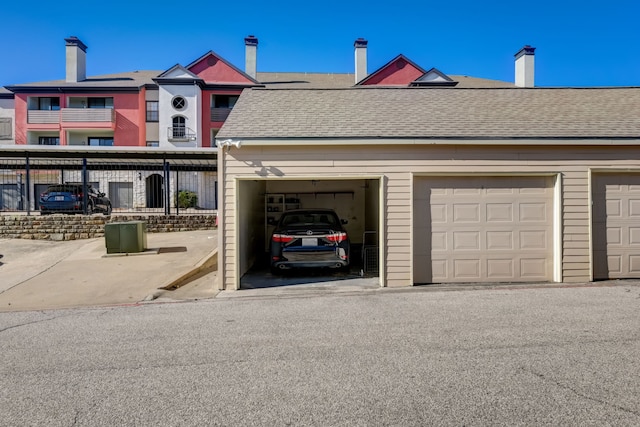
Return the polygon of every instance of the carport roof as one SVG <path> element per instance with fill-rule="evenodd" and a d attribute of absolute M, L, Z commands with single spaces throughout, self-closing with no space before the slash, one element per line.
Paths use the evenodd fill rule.
<path fill-rule="evenodd" d="M 256 88 L 245 90 L 218 134 L 216 139 L 238 139 L 363 138 L 462 139 L 544 139 L 548 138 L 569 139 L 640 139 L 640 88 L 636 87 L 614 88 L 483 88 L 467 89 L 449 88 L 362 88 L 340 89 L 274 89 Z"/>

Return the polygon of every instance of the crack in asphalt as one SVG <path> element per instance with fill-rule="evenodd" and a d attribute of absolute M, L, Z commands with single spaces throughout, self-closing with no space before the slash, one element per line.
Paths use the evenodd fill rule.
<path fill-rule="evenodd" d="M 59 315 L 46 318 L 27 322 L 21 323 L 14 325 L 5 327 L 0 329 L 0 333 L 2 333 L 12 329 L 15 329 L 20 327 L 27 326 L 34 324 L 42 323 L 54 320 L 61 318 L 73 316 L 78 313 L 67 313 L 65 314 Z"/>
<path fill-rule="evenodd" d="M 584 394 L 573 388 L 567 385 L 563 384 L 559 381 L 546 377 L 544 374 L 523 368 L 524 371 L 529 373 L 542 380 L 553 384 L 557 387 L 568 391 L 581 398 L 608 406 L 627 413 L 640 417 L 640 412 L 624 407 L 620 405 L 616 404 Z"/>

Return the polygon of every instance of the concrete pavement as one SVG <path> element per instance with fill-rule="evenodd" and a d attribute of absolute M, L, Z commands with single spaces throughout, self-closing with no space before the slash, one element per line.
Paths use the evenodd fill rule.
<path fill-rule="evenodd" d="M 147 250 L 138 254 L 106 254 L 105 238 L 58 242 L 34 240 L 0 239 L 0 311 L 15 311 L 130 304 L 157 299 L 171 300 L 176 299 L 183 300 L 209 298 L 217 295 L 217 230 L 197 231 L 147 234 Z"/>
<path fill-rule="evenodd" d="M 380 288 L 378 277 L 359 277 L 355 275 L 343 277 L 274 277 L 260 273 L 249 273 L 243 278 L 243 291 L 217 291 L 217 230 L 147 234 L 147 250 L 139 254 L 106 254 L 104 238 L 58 242 L 37 240 L 0 239 L 0 312 L 138 304 L 152 301 L 163 302 L 217 298 L 226 299 L 241 298 L 288 297 L 372 292 L 440 291 L 544 287 L 595 287 L 627 285 L 640 286 L 640 280 L 609 281 L 567 284 L 557 283 L 523 284 L 478 284 L 434 285 L 392 289 Z"/>

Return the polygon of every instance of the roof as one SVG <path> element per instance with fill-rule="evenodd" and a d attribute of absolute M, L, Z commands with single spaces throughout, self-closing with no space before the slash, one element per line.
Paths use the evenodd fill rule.
<path fill-rule="evenodd" d="M 320 90 L 300 89 L 279 90 L 259 88 L 245 89 L 216 138 L 254 139 L 321 138 L 450 138 L 454 139 L 573 138 L 640 138 L 640 88 L 508 88 L 486 89 L 434 88 L 375 88 L 329 89 Z"/>
<path fill-rule="evenodd" d="M 66 82 L 66 80 L 57 80 L 6 86 L 8 89 L 14 91 L 24 89 L 28 89 L 51 88 L 51 87 L 80 89 L 85 88 L 89 89 L 118 88 L 138 88 L 148 84 L 155 85 L 152 79 L 162 73 L 162 71 L 152 71 L 146 70 L 96 76 L 92 76 L 80 82 Z"/>
<path fill-rule="evenodd" d="M 278 88 L 347 88 L 355 85 L 355 74 L 351 73 L 317 73 L 295 72 L 257 72 L 257 80 L 267 87 Z"/>

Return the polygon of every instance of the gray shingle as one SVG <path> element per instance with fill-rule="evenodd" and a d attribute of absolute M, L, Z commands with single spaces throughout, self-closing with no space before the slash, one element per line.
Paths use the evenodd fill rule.
<path fill-rule="evenodd" d="M 640 88 L 538 88 L 532 89 L 510 88 L 478 89 L 438 88 L 410 88 L 290 89 L 284 90 L 256 88 L 245 90 L 219 133 L 217 138 L 510 138 L 640 138 Z"/>

